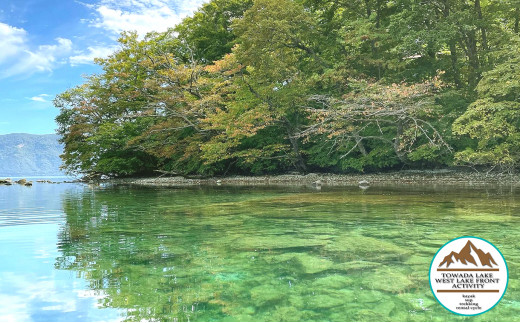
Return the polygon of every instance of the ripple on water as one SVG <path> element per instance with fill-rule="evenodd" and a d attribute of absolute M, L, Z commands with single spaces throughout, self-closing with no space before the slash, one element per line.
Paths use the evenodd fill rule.
<path fill-rule="evenodd" d="M 516 320 L 520 294 L 519 276 L 512 271 L 509 289 L 502 303 L 490 312 L 475 318 L 453 316 L 435 301 L 430 291 L 427 276 L 431 259 L 439 247 L 453 237 L 482 232 L 500 248 L 513 270 L 520 262 L 517 233 L 520 229 L 520 218 L 510 215 L 520 207 L 516 194 L 483 196 L 481 192 L 460 192 L 454 195 L 429 191 L 427 195 L 387 188 L 381 192 L 375 187 L 362 193 L 359 189 L 324 189 L 319 193 L 300 192 L 296 189 L 191 188 L 174 190 L 114 187 L 105 189 L 65 190 L 58 194 L 47 194 L 45 199 L 26 191 L 19 193 L 24 199 L 0 210 L 0 230 L 11 233 L 0 237 L 0 244 L 9 242 L 9 248 L 1 255 L 19 260 L 0 266 L 0 275 L 21 271 L 28 283 L 39 281 L 35 277 L 44 277 L 53 286 L 63 286 L 78 291 L 74 296 L 58 288 L 48 288 L 56 304 L 33 305 L 33 312 L 49 320 L 65 318 L 65 300 L 73 300 L 76 315 L 84 315 L 92 320 L 106 320 L 116 318 L 133 321 L 403 321 L 477 321 Z M 31 294 L 16 295 L 14 286 L 1 288 L 1 293 L 27 301 L 21 305 L 30 306 Z M 0 200 L 6 200 L 5 193 L 0 188 Z M 86 299 L 91 300 L 85 305 L 80 302 Z M 33 226 L 12 225 L 29 223 Z"/>

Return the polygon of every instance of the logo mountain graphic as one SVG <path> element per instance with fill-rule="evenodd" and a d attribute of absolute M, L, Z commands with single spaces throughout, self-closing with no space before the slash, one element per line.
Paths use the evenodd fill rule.
<path fill-rule="evenodd" d="M 471 251 L 473 250 L 478 257 L 482 266 L 486 266 L 493 267 L 492 264 L 497 265 L 490 253 L 486 253 L 482 250 L 475 247 L 473 243 L 469 239 L 466 244 L 458 253 L 453 251 L 443 259 L 439 266 L 440 267 L 445 263 L 447 268 L 452 264 L 458 261 L 465 265 L 469 263 L 473 264 L 478 267 L 478 265 L 474 257 L 472 256 Z"/>

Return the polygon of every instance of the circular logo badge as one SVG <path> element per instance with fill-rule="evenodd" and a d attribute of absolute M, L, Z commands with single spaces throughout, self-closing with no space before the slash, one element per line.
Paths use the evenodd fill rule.
<path fill-rule="evenodd" d="M 455 314 L 471 316 L 481 314 L 489 310 L 499 303 L 506 291 L 508 282 L 508 270 L 506 262 L 499 250 L 491 243 L 483 239 L 475 237 L 461 237 L 450 241 L 438 250 L 430 266 L 429 279 L 432 292 L 439 303 L 447 309 Z"/>

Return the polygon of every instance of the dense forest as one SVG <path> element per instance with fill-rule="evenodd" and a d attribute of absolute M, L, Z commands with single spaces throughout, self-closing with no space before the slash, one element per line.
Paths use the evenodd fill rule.
<path fill-rule="evenodd" d="M 85 83 L 57 96 L 53 104 L 61 110 L 57 120 L 65 149 L 62 156 L 65 171 L 91 176 L 126 176 L 150 174 L 158 170 L 179 174 L 215 175 L 326 172 L 340 173 L 462 165 L 479 169 L 514 171 L 520 161 L 520 0 L 212 0 L 178 25 L 163 33 L 151 33 L 142 37 L 131 31 L 123 33 L 119 39 L 120 49 L 107 58 L 95 60 L 103 68 L 101 73 L 86 77 Z"/>

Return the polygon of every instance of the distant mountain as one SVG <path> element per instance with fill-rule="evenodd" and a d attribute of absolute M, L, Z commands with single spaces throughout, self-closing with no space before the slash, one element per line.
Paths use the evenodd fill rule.
<path fill-rule="evenodd" d="M 9 134 L 5 135 L 0 135 L 0 177 L 33 176 L 62 176 L 65 174 L 58 169 L 62 162 L 59 157 L 63 150 L 63 146 L 58 142 L 59 136 L 54 134 L 44 135 L 22 134 Z"/>
<path fill-rule="evenodd" d="M 485 253 L 483 250 L 476 248 L 472 242 L 469 239 L 466 244 L 458 253 L 453 251 L 443 259 L 439 266 L 440 267 L 445 263 L 447 268 L 452 264 L 458 261 L 465 265 L 470 263 L 478 267 L 478 265 L 475 259 L 472 255 L 472 250 L 477 255 L 481 265 L 486 266 L 492 267 L 492 263 L 496 265 L 497 264 L 489 253 Z"/>

